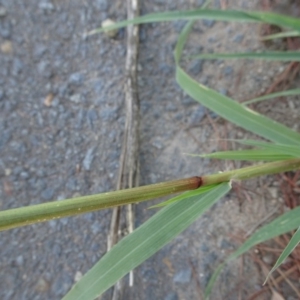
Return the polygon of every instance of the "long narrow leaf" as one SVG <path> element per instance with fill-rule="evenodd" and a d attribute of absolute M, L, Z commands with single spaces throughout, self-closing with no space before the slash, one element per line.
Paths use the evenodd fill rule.
<path fill-rule="evenodd" d="M 204 186 L 200 189 L 199 189 L 192 191 L 185 192 L 168 200 L 153 206 L 149 207 L 150 209 L 152 208 L 156 208 L 166 206 L 176 202 L 179 201 L 189 198 L 195 195 L 200 195 L 204 193 L 206 193 L 217 186 L 217 184 L 213 185 Z"/>
<path fill-rule="evenodd" d="M 179 65 L 183 47 L 186 41 L 192 25 L 190 21 L 184 28 L 179 36 L 174 52 L 174 54 L 176 65 L 176 79 L 178 83 L 185 92 L 197 101 L 226 119 L 244 128 L 265 138 L 278 143 L 290 145 L 300 145 L 300 134 L 277 122 L 259 114 L 238 103 L 232 99 L 217 92 L 199 83 L 189 76 Z"/>
<path fill-rule="evenodd" d="M 274 93 L 259 97 L 251 99 L 251 100 L 246 101 L 241 104 L 246 105 L 247 105 L 261 101 L 270 99 L 280 97 L 296 95 L 300 95 L 300 89 L 290 89 L 292 90 L 287 90 L 280 92 Z"/>
<path fill-rule="evenodd" d="M 290 145 L 300 145 L 300 134 L 283 125 L 276 122 L 249 109 L 239 104 L 230 98 L 220 94 L 213 90 L 197 82 L 193 79 L 177 65 L 176 72 L 176 78 L 178 83 L 185 92 L 197 101 L 231 122 L 252 132 L 265 138 L 278 143 Z"/>
<path fill-rule="evenodd" d="M 293 236 L 288 244 L 283 251 L 273 267 L 269 273 L 267 277 L 265 282 L 267 281 L 272 272 L 274 272 L 285 260 L 293 251 L 296 248 L 300 241 L 300 227 L 299 227 Z"/>
<path fill-rule="evenodd" d="M 66 300 L 91 300 L 101 294 L 114 284 L 131 270 L 151 256 L 175 237 L 192 223 L 230 190 L 230 184 L 224 183 L 217 186 L 205 194 L 192 196 L 184 201 L 179 201 L 164 208 L 133 232 L 123 239 L 107 253 L 101 259 L 71 290 L 63 299 Z"/>
<path fill-rule="evenodd" d="M 265 36 L 260 39 L 264 41 L 267 40 L 283 38 L 294 37 L 300 36 L 300 33 L 297 31 L 290 31 L 286 32 L 282 32 L 278 33 Z"/>
<path fill-rule="evenodd" d="M 294 157 L 300 157 L 300 148 L 299 146 L 287 145 L 280 144 L 276 144 L 265 142 L 253 140 L 232 140 L 230 141 L 234 141 L 244 145 L 256 146 L 257 147 L 263 148 L 267 150 L 272 151 L 283 154 L 284 155 L 288 155 Z"/>
<path fill-rule="evenodd" d="M 214 284 L 218 276 L 226 263 L 238 257 L 247 251 L 254 246 L 258 244 L 295 229 L 299 227 L 300 221 L 300 207 L 298 207 L 288 212 L 287 212 L 261 228 L 255 233 L 240 247 L 226 259 L 225 263 L 221 264 L 216 270 L 213 274 L 206 288 L 205 293 L 206 299 L 210 295 Z"/>
<path fill-rule="evenodd" d="M 275 151 L 269 150 L 262 150 L 252 149 L 250 150 L 246 150 L 228 151 L 216 152 L 208 154 L 197 155 L 193 154 L 187 154 L 190 156 L 197 156 L 207 158 L 219 159 L 234 160 L 255 161 L 277 161 L 281 160 L 290 159 L 294 156 L 282 154 Z"/>
<path fill-rule="evenodd" d="M 193 55 L 192 58 L 197 59 L 242 59 L 240 58 L 249 59 L 261 59 L 266 60 L 287 61 L 300 61 L 300 51 L 270 51 L 266 52 L 259 52 L 231 53 L 216 53 L 210 54 L 206 53 L 197 55 Z"/>
<path fill-rule="evenodd" d="M 149 14 L 144 16 L 133 19 L 120 22 L 112 26 L 97 29 L 90 32 L 89 34 L 93 34 L 114 29 L 120 28 L 128 25 L 135 24 L 141 24 L 157 22 L 162 22 L 178 20 L 186 20 L 209 19 L 223 21 L 255 22 L 262 22 L 277 25 L 281 27 L 285 27 L 290 28 L 296 31 L 300 32 L 300 20 L 296 18 L 278 14 L 266 12 L 249 12 L 243 11 L 223 10 L 196 9 L 198 10 L 182 11 L 175 11 Z"/>

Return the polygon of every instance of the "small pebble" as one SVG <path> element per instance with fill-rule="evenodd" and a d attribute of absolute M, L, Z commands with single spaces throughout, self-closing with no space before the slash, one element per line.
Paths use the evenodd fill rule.
<path fill-rule="evenodd" d="M 196 124 L 200 123 L 203 118 L 204 118 L 205 114 L 205 109 L 202 105 L 198 105 L 193 111 L 190 118 L 190 123 L 192 124 Z"/>
<path fill-rule="evenodd" d="M 42 61 L 38 64 L 37 69 L 39 74 L 44 76 L 46 78 L 50 78 L 52 74 L 51 68 L 49 62 L 47 61 Z"/>
<path fill-rule="evenodd" d="M 223 74 L 227 76 L 232 75 L 233 71 L 233 68 L 231 66 L 227 66 L 223 69 L 222 73 L 223 71 Z"/>
<path fill-rule="evenodd" d="M 11 41 L 5 41 L 5 42 L 1 44 L 0 48 L 2 53 L 5 54 L 11 54 L 13 50 L 12 43 Z"/>
<path fill-rule="evenodd" d="M 84 78 L 83 74 L 82 74 L 78 72 L 76 73 L 74 73 L 70 75 L 69 79 L 69 83 L 76 85 L 78 85 L 78 86 L 82 84 L 84 80 Z"/>
<path fill-rule="evenodd" d="M 192 272 L 191 274 L 191 269 L 185 269 L 180 271 L 174 275 L 173 282 L 178 283 L 186 283 L 190 282 L 191 276 Z"/>
<path fill-rule="evenodd" d="M 44 1 L 40 2 L 38 6 L 39 6 L 40 9 L 46 12 L 50 12 L 54 10 L 54 5 L 49 1 Z"/>
<path fill-rule="evenodd" d="M 211 20 L 205 19 L 201 22 L 207 27 L 210 28 L 214 26 L 215 22 L 215 20 Z"/>
<path fill-rule="evenodd" d="M 0 102 L 4 97 L 4 93 L 1 89 L 0 92 Z"/>
<path fill-rule="evenodd" d="M 44 200 L 48 201 L 53 199 L 54 194 L 54 190 L 50 188 L 46 188 L 46 190 L 45 188 L 41 194 L 41 196 Z"/>
<path fill-rule="evenodd" d="M 48 282 L 43 279 L 41 276 L 37 281 L 37 283 L 35 287 L 35 290 L 38 292 L 46 292 L 49 288 L 50 287 Z"/>
<path fill-rule="evenodd" d="M 79 271 L 78 270 L 75 274 L 74 279 L 75 282 L 77 282 L 82 278 L 83 274 Z"/>
<path fill-rule="evenodd" d="M 165 300 L 178 300 L 179 299 L 177 294 L 173 292 L 169 293 L 168 293 L 164 299 Z"/>
<path fill-rule="evenodd" d="M 173 27 L 177 33 L 180 33 L 185 25 L 186 23 L 186 21 L 182 20 L 177 21 L 173 22 Z"/>
<path fill-rule="evenodd" d="M 7 14 L 7 10 L 2 6 L 0 6 L 0 17 L 5 17 Z"/>
<path fill-rule="evenodd" d="M 227 89 L 223 88 L 219 88 L 221 89 L 218 89 L 219 93 L 225 96 L 227 96 L 228 92 Z"/>
<path fill-rule="evenodd" d="M 101 24 L 102 28 L 110 26 L 115 25 L 115 22 L 114 21 L 110 19 L 108 19 L 104 20 Z M 103 32 L 110 38 L 115 38 L 118 32 L 118 29 L 114 29 L 112 30 Z"/>
<path fill-rule="evenodd" d="M 71 96 L 70 95 L 70 100 L 75 103 L 80 103 L 81 99 L 81 95 L 79 94 L 75 94 Z"/>
<path fill-rule="evenodd" d="M 192 75 L 197 75 L 202 71 L 202 67 L 203 63 L 202 60 L 193 60 L 189 63 L 188 70 Z"/>
<path fill-rule="evenodd" d="M 6 39 L 10 38 L 12 30 L 12 27 L 10 22 L 5 19 L 0 23 L 0 36 L 1 36 L 5 39 Z"/>
<path fill-rule="evenodd" d="M 52 103 L 54 96 L 52 93 L 49 93 L 46 97 L 44 101 L 44 105 L 48 107 L 50 107 Z"/>
<path fill-rule="evenodd" d="M 83 161 L 83 166 L 85 170 L 89 171 L 91 167 L 92 162 L 94 158 L 94 148 L 91 148 L 87 150 L 85 157 Z"/>
<path fill-rule="evenodd" d="M 233 42 L 240 43 L 243 41 L 244 37 L 244 35 L 242 34 L 238 34 L 234 36 L 233 41 Z"/>
<path fill-rule="evenodd" d="M 272 254 L 265 254 L 262 258 L 262 259 L 266 264 L 270 265 L 274 262 L 274 258 Z"/>

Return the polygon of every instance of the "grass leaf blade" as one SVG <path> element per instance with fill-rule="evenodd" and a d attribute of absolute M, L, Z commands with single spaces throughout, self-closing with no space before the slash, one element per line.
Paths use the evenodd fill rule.
<path fill-rule="evenodd" d="M 286 32 L 282 32 L 278 33 L 265 36 L 261 38 L 262 41 L 266 41 L 267 40 L 283 38 L 294 37 L 300 36 L 300 33 L 297 31 L 288 31 Z"/>
<path fill-rule="evenodd" d="M 263 150 L 251 149 L 249 150 L 225 151 L 220 152 L 216 152 L 208 154 L 199 155 L 197 155 L 206 158 L 220 159 L 229 160 L 234 160 L 255 161 L 277 161 L 281 160 L 290 159 L 294 157 L 290 155 L 287 155 L 270 150 Z M 192 156 L 198 156 L 194 155 Z"/>
<path fill-rule="evenodd" d="M 300 226 L 292 237 L 290 241 L 283 251 L 273 267 L 269 273 L 265 281 L 266 282 L 273 271 L 275 271 L 284 261 L 293 251 L 296 248 L 300 241 Z"/>
<path fill-rule="evenodd" d="M 162 209 L 145 223 L 123 239 L 107 253 L 101 259 L 71 290 L 63 299 L 66 300 L 81 300 L 79 299 L 91 300 L 101 294 L 121 278 L 160 249 L 186 228 L 213 205 L 217 201 L 227 193 L 231 188 L 229 183 L 223 183 L 206 193 L 201 195 L 196 195 L 184 201 L 177 202 Z"/>
<path fill-rule="evenodd" d="M 266 52 L 256 52 L 234 53 L 215 53 L 211 54 L 205 53 L 206 54 L 193 55 L 192 58 L 197 59 L 257 59 L 281 61 L 300 61 L 300 51 L 270 51 Z"/>
<path fill-rule="evenodd" d="M 300 134 L 283 125 L 276 122 L 251 110 L 236 102 L 232 99 L 221 94 L 199 83 L 192 78 L 182 69 L 177 64 L 176 71 L 176 78 L 178 83 L 185 92 L 197 101 L 226 119 L 235 124 L 258 135 L 277 143 L 292 145 L 300 145 Z"/>
<path fill-rule="evenodd" d="M 212 185 L 204 186 L 196 190 L 185 192 L 168 200 L 153 206 L 149 207 L 150 208 L 156 208 L 165 206 L 176 202 L 179 201 L 189 198 L 193 196 L 198 195 L 205 193 L 209 191 L 217 186 L 217 183 L 216 185 Z"/>
<path fill-rule="evenodd" d="M 260 22 L 272 24 L 277 25 L 281 27 L 286 27 L 294 30 L 300 33 L 300 20 L 292 17 L 274 13 L 266 12 L 252 12 L 229 10 L 200 9 L 199 9 L 194 10 L 182 11 L 174 11 L 148 14 L 131 20 L 122 21 L 112 26 L 104 28 L 99 28 L 89 32 L 90 35 L 93 34 L 123 27 L 129 25 L 171 21 L 180 20 L 193 20 L 206 19 L 222 21 L 254 22 Z"/>
<path fill-rule="evenodd" d="M 277 144 L 253 140 L 231 140 L 241 144 L 259 147 L 269 151 L 278 152 L 276 153 L 295 157 L 300 157 L 300 150 L 298 146 L 289 145 Z"/>
<path fill-rule="evenodd" d="M 261 101 L 270 99 L 280 97 L 288 96 L 299 95 L 300 93 L 300 89 L 290 89 L 292 90 L 287 90 L 280 92 L 274 93 L 259 97 L 251 99 L 251 100 L 246 101 L 241 104 L 246 105 L 247 105 Z"/>
<path fill-rule="evenodd" d="M 254 246 L 265 241 L 273 238 L 277 236 L 291 231 L 299 227 L 300 221 L 300 206 L 294 209 L 285 213 L 274 220 L 268 224 L 262 227 L 251 236 L 248 240 L 226 259 L 225 263 L 221 264 L 216 270 L 213 274 L 206 288 L 205 294 L 206 299 L 210 294 L 214 284 L 217 278 L 225 264 L 227 262 L 238 257 L 247 251 Z"/>

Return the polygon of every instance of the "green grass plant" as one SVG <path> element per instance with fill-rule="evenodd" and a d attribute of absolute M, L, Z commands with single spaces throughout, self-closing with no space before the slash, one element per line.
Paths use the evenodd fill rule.
<path fill-rule="evenodd" d="M 91 270 L 86 273 L 64 298 L 65 300 L 84 299 L 93 299 L 100 295 L 125 275 L 156 252 L 191 224 L 220 199 L 231 190 L 231 180 L 240 180 L 297 169 L 300 169 L 300 134 L 283 125 L 248 108 L 244 105 L 268 99 L 268 97 L 257 98 L 242 104 L 207 87 L 194 80 L 180 65 L 182 53 L 194 21 L 200 19 L 209 19 L 225 21 L 253 22 L 274 24 L 289 30 L 289 34 L 294 36 L 300 33 L 300 20 L 288 16 L 264 12 L 252 12 L 211 10 L 206 8 L 189 11 L 168 12 L 146 15 L 133 20 L 121 22 L 109 28 L 100 28 L 89 33 L 92 34 L 133 24 L 171 21 L 181 19 L 189 21 L 180 34 L 174 52 L 176 67 L 176 79 L 180 88 L 202 105 L 208 108 L 227 120 L 269 141 L 238 141 L 257 148 L 230 152 L 222 152 L 206 155 L 206 157 L 222 159 L 264 160 L 269 162 L 227 172 L 209 175 L 198 174 L 194 177 L 142 187 L 97 195 L 88 196 L 9 210 L 0 212 L 0 230 L 4 230 L 58 218 L 116 206 L 148 200 L 180 192 L 185 193 L 156 206 L 164 206 L 155 215 L 123 239 L 101 258 Z M 298 207 L 285 213 L 270 223 L 257 230 L 243 245 L 230 255 L 226 261 L 217 268 L 206 289 L 205 294 L 208 298 L 220 271 L 228 261 L 236 258 L 257 244 L 300 227 L 300 208 Z M 300 52 L 267 52 L 257 53 L 201 55 L 201 58 L 246 58 L 251 59 L 255 58 L 300 61 Z M 283 252 L 273 269 L 277 268 L 291 252 L 300 241 L 299 228 L 287 247 Z M 278 93 L 272 95 L 275 97 L 298 94 L 300 89 Z"/>

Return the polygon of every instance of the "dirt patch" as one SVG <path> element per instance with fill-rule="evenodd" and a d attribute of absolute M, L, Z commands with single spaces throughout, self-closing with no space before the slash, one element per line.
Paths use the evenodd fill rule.
<path fill-rule="evenodd" d="M 115 40 L 100 34 L 83 39 L 84 32 L 98 27 L 105 18 L 124 19 L 126 11 L 121 1 L 94 1 L 90 3 L 79 1 L 41 1 L 38 5 L 33 1 L 3 1 L 0 5 L 4 10 L 0 19 L 0 133 L 0 204 L 3 209 L 112 190 L 115 186 L 124 125 L 123 80 L 126 48 L 124 30 L 120 30 Z M 172 54 L 177 37 L 185 22 L 178 21 L 170 23 L 142 25 L 140 35 L 139 91 L 141 110 L 141 185 L 166 180 L 215 172 L 240 165 L 187 157 L 182 153 L 206 153 L 231 147 L 216 140 L 223 138 L 250 137 L 251 135 L 220 119 L 183 94 L 174 78 L 174 62 Z M 135 288 L 125 288 L 124 299 L 199 299 L 199 286 L 202 291 L 214 269 L 239 243 L 233 236 L 244 234 L 282 202 L 276 178 L 256 179 L 236 188 L 242 194 L 232 193 L 172 242 L 135 270 Z M 80 273 L 84 274 L 106 251 L 106 241 L 111 211 L 102 211 L 77 217 L 63 219 L 1 233 L 0 246 L 0 299 L 60 299 L 70 288 Z M 266 90 L 286 64 L 257 61 L 191 61 L 186 66 L 187 71 L 201 82 L 238 100 L 248 99 Z M 259 25 L 205 21 L 197 22 L 188 45 L 188 53 L 203 51 L 221 52 L 259 50 L 265 47 L 258 39 Z M 230 263 L 223 273 L 214 291 L 213 299 L 238 299 L 241 292 L 242 299 L 259 289 L 263 280 L 256 266 L 248 257 Z M 258 110 L 298 130 L 300 104 L 291 97 L 287 99 L 258 105 Z M 203 1 L 162 1 L 142 2 L 142 13 L 175 9 L 190 9 L 200 5 Z M 136 225 L 139 225 L 156 211 L 145 209 L 150 205 L 145 203 L 136 207 Z M 257 9 L 259 1 L 228 1 L 228 8 Z M 214 7 L 220 8 L 223 1 L 214 1 Z M 109 299 L 110 291 L 102 298 Z"/>

